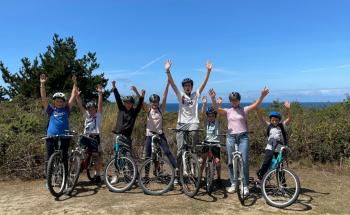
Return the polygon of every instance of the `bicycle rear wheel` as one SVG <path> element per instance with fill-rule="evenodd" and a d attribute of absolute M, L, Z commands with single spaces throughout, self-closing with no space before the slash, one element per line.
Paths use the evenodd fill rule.
<path fill-rule="evenodd" d="M 183 191 L 186 195 L 190 197 L 194 197 L 198 192 L 200 184 L 200 172 L 199 163 L 196 155 L 191 153 L 186 153 L 184 158 L 185 162 L 181 161 L 180 168 L 180 180 L 183 190 Z"/>
<path fill-rule="evenodd" d="M 207 163 L 206 170 L 206 190 L 208 194 L 211 194 L 213 190 L 214 170 L 215 172 L 214 167 L 214 166 L 212 161 L 211 161 Z"/>
<path fill-rule="evenodd" d="M 300 182 L 298 177 L 291 169 L 284 167 L 280 170 L 276 169 L 272 169 L 267 172 L 264 176 L 261 183 L 261 188 L 262 194 L 268 204 L 274 207 L 280 208 L 284 208 L 289 206 L 294 203 L 297 199 L 300 193 Z"/>
<path fill-rule="evenodd" d="M 146 194 L 153 195 L 159 195 L 169 191 L 173 185 L 175 177 L 175 172 L 174 168 L 168 160 L 160 158 L 156 162 L 155 159 L 149 159 L 145 161 L 140 170 L 139 181 L 140 186 Z"/>
<path fill-rule="evenodd" d="M 81 164 L 81 160 L 79 154 L 75 153 L 69 158 L 69 167 L 67 181 L 67 188 L 66 193 L 67 195 L 71 195 L 78 181 L 80 174 Z"/>
<path fill-rule="evenodd" d="M 113 158 L 110 160 L 105 168 L 104 173 L 104 180 L 106 185 L 109 189 L 110 191 L 117 192 L 124 192 L 130 189 L 135 182 L 136 181 L 137 171 L 136 166 L 133 160 L 127 157 L 121 157 L 117 159 Z"/>
<path fill-rule="evenodd" d="M 63 162 L 62 157 L 59 152 L 55 152 L 50 158 L 48 163 L 47 176 L 47 182 L 48 188 L 51 194 L 56 197 L 60 197 L 63 193 L 65 189 L 66 179 L 66 170 Z"/>

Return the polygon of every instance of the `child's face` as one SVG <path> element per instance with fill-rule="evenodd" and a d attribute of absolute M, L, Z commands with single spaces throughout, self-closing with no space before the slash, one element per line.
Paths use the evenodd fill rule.
<path fill-rule="evenodd" d="M 271 117 L 270 122 L 273 126 L 277 126 L 279 124 L 280 120 L 279 119 L 275 117 Z"/>
<path fill-rule="evenodd" d="M 95 116 L 97 112 L 96 107 L 90 107 L 89 109 L 88 107 L 88 112 L 91 116 Z"/>
<path fill-rule="evenodd" d="M 216 114 L 211 113 L 207 115 L 207 118 L 208 122 L 214 122 L 216 118 L 215 115 Z"/>
<path fill-rule="evenodd" d="M 231 102 L 232 106 L 235 108 L 239 107 L 240 103 L 240 100 L 236 99 L 233 99 Z"/>
<path fill-rule="evenodd" d="M 157 109 L 159 105 L 157 101 L 153 101 L 151 104 L 151 106 L 153 109 Z"/>
<path fill-rule="evenodd" d="M 192 88 L 193 88 L 191 84 L 189 83 L 185 83 L 183 87 L 184 91 L 186 94 L 190 94 L 192 92 Z"/>
<path fill-rule="evenodd" d="M 130 111 L 128 110 L 132 110 L 131 109 L 133 106 L 134 105 L 130 102 L 126 102 L 124 103 L 126 110 Z"/>
<path fill-rule="evenodd" d="M 54 101 L 54 106 L 57 108 L 63 108 L 65 104 L 65 101 L 64 100 L 60 98 L 56 98 Z"/>

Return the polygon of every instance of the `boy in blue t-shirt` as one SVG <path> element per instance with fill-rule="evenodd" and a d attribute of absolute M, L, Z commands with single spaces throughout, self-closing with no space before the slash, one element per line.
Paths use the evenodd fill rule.
<path fill-rule="evenodd" d="M 46 96 L 45 83 L 47 79 L 45 74 L 41 74 L 40 79 L 40 91 L 42 102 L 42 104 L 48 115 L 49 119 L 47 133 L 47 137 L 58 135 L 65 135 L 65 130 L 69 130 L 69 123 L 68 119 L 75 97 L 75 88 L 76 78 L 74 75 L 72 79 L 74 84 L 70 99 L 66 105 L 66 99 L 64 93 L 58 92 L 53 95 L 53 104 L 49 104 Z M 50 157 L 54 152 L 55 148 L 55 144 L 57 144 L 57 138 L 48 138 L 46 141 L 45 171 L 45 177 L 46 175 L 47 164 Z M 67 159 L 68 157 L 69 138 L 61 138 L 61 147 L 63 154 L 63 158 L 66 169 L 68 165 Z"/>

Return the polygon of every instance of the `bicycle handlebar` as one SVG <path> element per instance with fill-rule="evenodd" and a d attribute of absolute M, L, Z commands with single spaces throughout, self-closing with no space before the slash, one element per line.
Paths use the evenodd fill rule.
<path fill-rule="evenodd" d="M 204 131 L 204 129 L 198 129 L 190 130 L 186 130 L 174 128 L 167 128 L 170 130 L 177 132 L 185 132 L 189 133 L 190 132 L 194 132 L 199 131 L 197 132 L 201 131 Z"/>

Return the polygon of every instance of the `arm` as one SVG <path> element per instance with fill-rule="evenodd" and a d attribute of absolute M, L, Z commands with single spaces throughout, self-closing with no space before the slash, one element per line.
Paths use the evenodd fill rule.
<path fill-rule="evenodd" d="M 123 110 L 125 108 L 121 99 L 121 97 L 117 89 L 115 84 L 117 83 L 113 80 L 112 83 L 112 89 L 115 96 L 115 99 L 119 110 Z"/>
<path fill-rule="evenodd" d="M 77 86 L 76 76 L 74 75 L 73 75 L 72 80 L 73 82 L 73 86 L 70 98 L 68 102 L 68 106 L 71 111 L 72 106 L 73 106 L 76 94 L 76 90 Z"/>
<path fill-rule="evenodd" d="M 203 96 L 202 100 L 202 104 L 201 113 L 203 115 L 205 115 L 206 112 L 207 98 L 206 96 Z"/>
<path fill-rule="evenodd" d="M 144 102 L 145 90 L 141 90 L 141 94 L 139 98 L 138 96 L 138 103 L 136 107 L 136 112 L 138 113 L 141 109 L 143 105 Z"/>
<path fill-rule="evenodd" d="M 284 105 L 288 112 L 288 117 L 285 121 L 284 119 L 284 123 L 287 127 L 289 125 L 292 119 L 292 117 L 290 108 L 291 106 L 290 102 L 286 101 L 285 101 Z"/>
<path fill-rule="evenodd" d="M 257 111 L 258 118 L 264 127 L 270 123 L 265 120 L 264 119 L 260 109 L 258 108 L 256 108 L 256 113 Z"/>
<path fill-rule="evenodd" d="M 165 64 L 165 68 L 168 80 L 168 81 L 173 89 L 177 97 L 180 93 L 174 81 L 170 72 L 170 70 L 172 63 L 170 60 L 167 60 Z"/>
<path fill-rule="evenodd" d="M 135 93 L 138 98 L 142 97 L 141 96 L 136 87 L 135 86 L 131 86 L 131 90 Z M 144 99 L 142 103 L 142 107 L 146 113 L 147 112 L 149 111 L 149 107 L 148 106 L 144 101 Z"/>
<path fill-rule="evenodd" d="M 217 102 L 216 104 L 216 100 L 215 98 L 216 94 L 214 90 L 215 89 L 210 89 L 209 92 L 209 96 L 210 96 L 212 101 L 213 107 L 218 114 L 225 115 L 227 114 L 226 110 L 223 109 L 218 107 Z"/>
<path fill-rule="evenodd" d="M 75 90 L 76 95 L 75 98 L 80 111 L 80 112 L 84 114 L 85 112 L 86 114 L 86 110 L 83 106 L 81 101 L 80 94 L 81 93 L 78 88 Z"/>
<path fill-rule="evenodd" d="M 210 74 L 212 69 L 212 64 L 209 60 L 206 65 L 207 71 L 204 81 L 202 83 L 199 88 L 199 93 L 201 94 L 203 91 L 209 79 Z"/>
<path fill-rule="evenodd" d="M 99 84 L 97 87 L 98 97 L 98 110 L 96 110 L 100 113 L 102 113 L 103 109 L 103 92 L 102 85 Z"/>
<path fill-rule="evenodd" d="M 41 74 L 40 77 L 40 91 L 42 103 L 42 107 L 43 106 L 46 112 L 48 105 L 48 100 L 46 96 L 45 83 L 47 79 L 46 80 L 46 76 L 45 74 Z"/>
<path fill-rule="evenodd" d="M 248 112 L 255 109 L 259 107 L 265 97 L 268 95 L 269 91 L 267 87 L 263 87 L 265 88 L 261 91 L 261 94 L 258 100 L 256 101 L 251 105 L 246 107 L 247 108 L 247 112 Z"/>
<path fill-rule="evenodd" d="M 169 81 L 168 80 L 164 91 L 164 94 L 163 95 L 161 109 L 163 115 L 165 112 L 166 104 L 168 92 L 169 85 L 170 85 Z"/>

